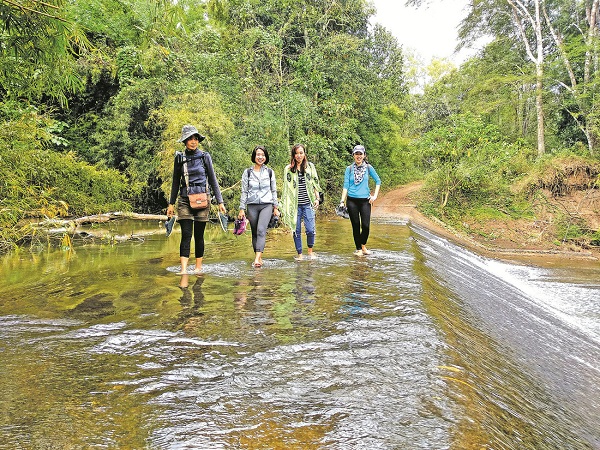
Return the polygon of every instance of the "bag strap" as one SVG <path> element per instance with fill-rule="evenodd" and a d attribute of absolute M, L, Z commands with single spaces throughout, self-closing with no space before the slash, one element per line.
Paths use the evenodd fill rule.
<path fill-rule="evenodd" d="M 250 176 L 253 168 L 251 167 L 249 168 L 247 168 L 247 187 L 249 191 Z M 271 183 L 272 180 L 272 176 L 273 170 L 269 167 L 267 167 L 267 168 L 269 172 L 269 177 Z"/>
<path fill-rule="evenodd" d="M 182 168 L 186 185 L 186 188 L 189 195 L 189 179 L 187 163 L 187 159 L 184 155 L 183 153 L 179 152 L 177 154 L 179 161 L 182 165 Z"/>

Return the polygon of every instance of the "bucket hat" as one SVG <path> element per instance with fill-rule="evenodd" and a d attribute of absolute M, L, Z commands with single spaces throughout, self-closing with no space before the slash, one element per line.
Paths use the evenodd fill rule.
<path fill-rule="evenodd" d="M 183 142 L 193 135 L 197 135 L 198 137 L 199 142 L 203 141 L 205 138 L 205 136 L 201 135 L 196 128 L 192 125 L 187 124 L 182 127 L 182 131 L 181 138 L 177 141 L 179 142 Z"/>

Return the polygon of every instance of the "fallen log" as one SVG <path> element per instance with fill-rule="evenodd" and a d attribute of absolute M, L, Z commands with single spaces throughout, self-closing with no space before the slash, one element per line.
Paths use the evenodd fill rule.
<path fill-rule="evenodd" d="M 52 241 L 62 241 L 65 235 L 69 235 L 72 240 L 92 241 L 99 240 L 106 242 L 115 243 L 129 241 L 138 241 L 143 242 L 147 236 L 157 234 L 165 233 L 164 227 L 158 227 L 153 230 L 139 230 L 132 234 L 115 233 L 115 231 L 98 228 L 92 229 L 83 227 L 87 225 L 110 223 L 112 221 L 126 219 L 156 221 L 161 224 L 168 219 L 166 215 L 132 213 L 124 212 L 112 212 L 110 213 L 99 214 L 68 219 L 46 219 L 40 222 L 28 224 L 32 231 L 32 235 L 36 235 L 40 232 L 45 233 Z"/>
<path fill-rule="evenodd" d="M 147 236 L 166 233 L 165 232 L 164 228 L 158 228 L 154 230 L 143 230 L 128 234 L 119 233 L 119 234 L 109 230 L 97 229 L 92 230 L 88 229 L 80 229 L 70 230 L 66 228 L 56 228 L 52 229 L 48 229 L 46 234 L 51 238 L 59 240 L 66 234 L 70 235 L 73 240 L 93 240 L 97 239 L 111 242 L 140 241 L 144 241 Z"/>
<path fill-rule="evenodd" d="M 58 242 L 62 241 L 67 234 L 71 240 L 90 242 L 96 240 L 111 243 L 116 243 L 128 241 L 136 241 L 143 242 L 147 236 L 165 233 L 164 223 L 167 219 L 167 215 L 155 214 L 146 214 L 123 212 L 113 212 L 87 216 L 69 219 L 46 219 L 40 222 L 28 224 L 31 229 L 30 237 L 37 235 L 42 233 L 52 240 Z M 158 226 L 154 229 L 148 230 L 137 230 L 128 234 L 123 234 L 122 229 L 119 233 L 114 230 L 98 228 L 91 228 L 86 225 L 101 224 L 123 219 L 136 220 L 156 221 Z M 217 219 L 211 218 L 210 221 L 217 223 Z"/>
<path fill-rule="evenodd" d="M 67 219 L 44 219 L 46 220 L 30 225 L 37 228 L 50 228 L 65 227 L 71 229 L 75 228 L 77 226 L 98 223 L 106 223 L 115 220 L 125 219 L 144 220 L 152 220 L 163 221 L 167 220 L 167 215 L 151 214 L 145 214 L 122 212 L 113 212 L 109 213 L 106 213 L 80 217 L 81 218 Z"/>

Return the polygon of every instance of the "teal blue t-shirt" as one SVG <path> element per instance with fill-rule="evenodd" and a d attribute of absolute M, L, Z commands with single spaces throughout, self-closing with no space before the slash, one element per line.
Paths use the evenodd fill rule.
<path fill-rule="evenodd" d="M 355 184 L 354 175 L 353 164 L 346 168 L 343 188 L 347 189 L 349 197 L 358 198 L 367 198 L 370 196 L 369 179 L 370 177 L 374 180 L 376 185 L 381 185 L 381 180 L 373 167 L 369 164 L 367 164 L 368 170 L 368 176 L 367 173 L 359 184 Z"/>

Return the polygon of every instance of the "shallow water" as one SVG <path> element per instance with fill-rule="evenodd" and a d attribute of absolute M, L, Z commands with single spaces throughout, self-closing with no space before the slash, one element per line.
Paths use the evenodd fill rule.
<path fill-rule="evenodd" d="M 375 252 L 367 258 L 353 257 L 349 222 L 338 219 L 318 222 L 317 260 L 295 262 L 291 236 L 279 230 L 269 233 L 264 267 L 253 269 L 250 235 L 223 234 L 215 225 L 207 228 L 207 252 L 202 276 L 177 276 L 179 229 L 168 239 L 161 233 L 113 245 L 81 244 L 71 252 L 58 250 L 11 255 L 0 260 L 0 448 L 140 448 L 163 449 L 203 448 L 368 449 L 524 449 L 600 449 L 600 266 L 574 263 L 568 268 L 547 269 L 514 265 L 480 257 L 420 229 L 403 224 L 373 224 L 370 246 Z M 123 222 L 111 226 L 115 233 L 131 234 L 157 225 Z"/>

